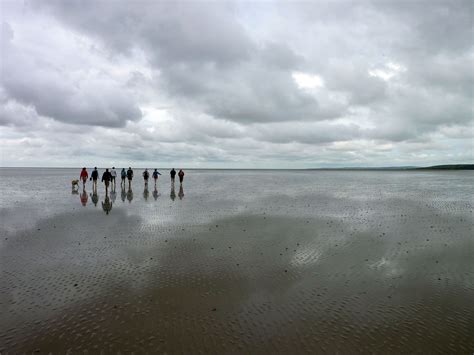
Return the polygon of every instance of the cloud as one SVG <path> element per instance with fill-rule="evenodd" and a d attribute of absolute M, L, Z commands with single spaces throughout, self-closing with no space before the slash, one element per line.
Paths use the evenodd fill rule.
<path fill-rule="evenodd" d="M 7 35 L 2 40 L 2 84 L 4 95 L 11 101 L 15 101 L 35 110 L 39 115 L 52 118 L 56 120 L 75 124 L 117 127 L 123 127 L 127 120 L 135 120 L 141 118 L 141 112 L 126 86 L 107 72 L 98 68 L 80 67 L 80 60 L 87 55 L 87 51 L 80 53 L 56 53 L 55 49 L 61 49 L 65 46 L 74 47 L 73 44 L 65 43 L 61 37 L 61 32 L 54 38 L 46 40 L 42 39 L 31 48 L 31 43 L 22 43 L 14 39 L 14 30 L 10 24 L 3 22 Z M 81 50 L 77 47 L 68 50 Z"/>
<path fill-rule="evenodd" d="M 67 162 L 59 142 L 67 147 L 72 140 L 79 156 L 104 162 L 133 160 L 148 163 L 157 158 L 165 162 L 178 161 L 196 166 L 247 167 L 257 166 L 292 167 L 365 164 L 382 165 L 389 160 L 403 165 L 433 162 L 437 153 L 441 159 L 465 159 L 472 150 L 473 94 L 474 75 L 472 69 L 473 53 L 470 1 L 436 2 L 432 4 L 360 1 L 354 2 L 267 2 L 263 3 L 233 2 L 185 2 L 71 1 L 5 2 L 1 38 L 0 133 L 7 142 L 8 164 L 16 157 L 30 163 L 47 153 L 52 154 L 48 164 Z M 19 146 L 36 143 L 36 151 L 21 152 Z"/>

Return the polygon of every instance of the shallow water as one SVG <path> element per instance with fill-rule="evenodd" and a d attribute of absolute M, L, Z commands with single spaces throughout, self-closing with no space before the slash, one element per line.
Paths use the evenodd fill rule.
<path fill-rule="evenodd" d="M 0 255 L 0 308 L 5 309 L 0 320 L 0 352 L 92 351 L 223 352 L 280 352 L 471 353 L 474 349 L 474 308 L 473 173 L 468 171 L 231 171 L 188 170 L 181 190 L 178 182 L 171 190 L 167 171 L 163 171 L 155 190 L 152 182 L 146 191 L 137 168 L 131 191 L 119 187 L 107 199 L 100 183 L 95 206 L 89 181 L 85 190 L 71 191 L 71 180 L 78 177 L 79 169 L 4 169 L 0 170 L 2 188 Z"/>

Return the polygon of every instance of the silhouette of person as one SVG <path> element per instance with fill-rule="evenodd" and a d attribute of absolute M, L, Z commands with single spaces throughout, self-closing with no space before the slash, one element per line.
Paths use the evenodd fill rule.
<path fill-rule="evenodd" d="M 121 174 L 121 187 L 124 188 L 125 188 L 126 184 L 127 172 L 124 167 L 123 169 L 122 167 Z"/>
<path fill-rule="evenodd" d="M 106 193 L 105 199 L 102 203 L 102 207 L 103 209 L 106 213 L 108 215 L 112 208 L 112 203 L 108 195 Z"/>
<path fill-rule="evenodd" d="M 174 201 L 176 197 L 175 188 L 174 183 L 172 183 L 171 186 L 170 198 Z"/>
<path fill-rule="evenodd" d="M 178 175 L 180 183 L 181 184 L 183 183 L 184 175 L 185 175 L 183 171 L 183 170 L 180 169 L 178 173 Z"/>
<path fill-rule="evenodd" d="M 129 188 L 127 192 L 127 199 L 129 202 L 130 204 L 133 199 L 133 192 L 131 188 Z"/>
<path fill-rule="evenodd" d="M 133 177 L 134 173 L 133 175 L 133 171 L 130 166 L 129 169 L 127 171 L 127 176 L 129 184 L 129 191 L 131 188 L 131 184 Z"/>
<path fill-rule="evenodd" d="M 146 170 L 143 172 L 144 183 L 147 188 L 148 184 L 149 174 L 148 169 L 144 169 Z"/>
<path fill-rule="evenodd" d="M 90 180 L 92 180 L 93 184 L 93 190 L 97 190 L 97 182 L 99 174 L 98 173 L 97 167 L 94 167 L 94 169 L 91 174 Z"/>
<path fill-rule="evenodd" d="M 85 206 L 87 205 L 88 199 L 88 195 L 84 188 L 80 196 L 80 200 L 82 205 Z"/>
<path fill-rule="evenodd" d="M 155 199 L 155 202 L 158 198 L 159 194 L 157 189 L 155 185 L 155 188 L 152 194 L 154 199 Z"/>
<path fill-rule="evenodd" d="M 175 180 L 176 172 L 174 168 L 170 171 L 171 183 L 174 184 Z"/>
<path fill-rule="evenodd" d="M 106 195 L 108 195 L 108 189 L 110 182 L 112 178 L 111 172 L 110 174 L 108 167 L 104 173 L 103 173 L 101 181 L 104 182 L 106 191 Z"/>
<path fill-rule="evenodd" d="M 94 206 L 98 206 L 97 205 L 99 199 L 97 191 L 97 189 L 93 190 L 93 191 L 91 195 L 91 199 L 94 205 Z"/>
<path fill-rule="evenodd" d="M 159 175 L 162 175 L 156 170 L 158 169 L 154 169 L 154 171 L 152 175 L 153 176 L 155 189 L 156 189 L 156 187 Z"/>
<path fill-rule="evenodd" d="M 115 190 L 116 185 L 116 181 L 117 173 L 114 166 L 113 168 L 112 166 L 111 172 L 110 170 L 111 177 L 111 181 L 112 187 L 111 185 L 112 190 Z"/>
<path fill-rule="evenodd" d="M 85 188 L 85 185 L 87 180 L 89 176 L 87 171 L 85 167 L 83 167 L 81 172 L 80 175 L 80 179 L 82 180 L 83 184 L 83 188 Z"/>
<path fill-rule="evenodd" d="M 179 199 L 182 200 L 184 196 L 184 191 L 183 186 L 181 183 L 180 186 L 178 194 Z"/>

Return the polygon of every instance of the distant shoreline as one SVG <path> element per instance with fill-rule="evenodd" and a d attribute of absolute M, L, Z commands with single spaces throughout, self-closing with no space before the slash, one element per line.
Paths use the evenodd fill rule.
<path fill-rule="evenodd" d="M 474 170 L 474 164 L 452 164 L 450 165 L 437 165 L 425 167 L 413 166 L 374 167 L 359 167 L 311 168 L 191 168 L 181 167 L 185 170 L 202 170 L 225 171 L 256 171 L 254 170 L 263 171 L 409 171 L 432 170 Z M 3 166 L 5 167 L 0 167 L 0 169 L 80 169 L 80 167 L 9 167 Z M 172 168 L 165 167 L 161 167 L 157 170 L 166 170 Z M 135 167 L 132 169 L 140 170 L 144 170 L 144 167 Z M 105 167 L 98 167 L 98 169 L 105 169 Z"/>
<path fill-rule="evenodd" d="M 333 168 L 317 168 L 305 169 L 308 170 L 347 170 L 378 171 L 398 171 L 417 170 L 415 171 L 422 170 L 474 170 L 474 164 L 454 164 L 450 165 L 439 165 L 424 167 L 411 166 L 389 167 L 355 167 Z"/>

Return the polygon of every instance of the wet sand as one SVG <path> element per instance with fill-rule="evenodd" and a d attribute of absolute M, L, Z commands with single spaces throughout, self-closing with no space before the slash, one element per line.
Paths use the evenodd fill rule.
<path fill-rule="evenodd" d="M 23 205 L 21 198 L 2 209 L 2 237 L 0 243 L 0 309 L 0 353 L 95 353 L 101 350 L 107 353 L 198 353 L 471 353 L 474 349 L 474 254 L 471 174 L 429 173 L 394 175 L 343 175 L 292 175 L 281 177 L 271 173 L 256 173 L 260 184 L 258 192 L 251 183 L 256 176 L 218 176 L 206 191 L 201 189 L 211 176 L 196 176 L 194 189 L 192 178 L 185 182 L 183 196 L 173 198 L 164 180 L 156 201 L 137 186 L 131 203 L 117 199 L 107 216 L 101 208 L 102 192 L 97 206 L 81 207 L 77 196 L 56 196 L 57 202 L 70 198 L 74 203 L 65 202 L 51 211 L 41 211 L 35 200 Z M 282 187 L 285 179 L 295 179 L 293 188 Z M 226 182 L 232 184 L 232 191 L 222 194 Z M 300 187 L 303 180 L 314 187 Z"/>

